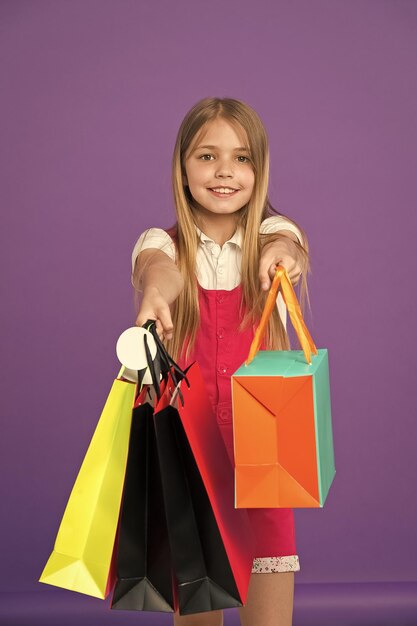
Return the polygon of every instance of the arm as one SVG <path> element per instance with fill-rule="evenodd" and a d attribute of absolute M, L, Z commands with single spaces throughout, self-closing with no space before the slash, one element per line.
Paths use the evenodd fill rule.
<path fill-rule="evenodd" d="M 140 308 L 136 321 L 136 325 L 141 326 L 149 319 L 155 319 L 157 331 L 161 337 L 162 333 L 167 340 L 172 338 L 173 327 L 170 306 L 176 299 L 182 290 L 184 284 L 182 276 L 175 262 L 166 254 L 158 249 L 147 248 L 138 254 L 133 275 L 133 283 L 136 289 L 143 292 Z"/>

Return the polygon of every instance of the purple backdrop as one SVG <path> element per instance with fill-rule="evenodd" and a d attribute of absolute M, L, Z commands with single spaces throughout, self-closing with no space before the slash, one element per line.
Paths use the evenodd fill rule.
<path fill-rule="evenodd" d="M 179 122 L 192 104 L 208 95 L 242 98 L 259 112 L 268 130 L 271 147 L 271 198 L 274 205 L 300 223 L 309 235 L 313 273 L 309 282 L 313 314 L 309 323 L 317 345 L 330 351 L 336 466 L 337 475 L 323 510 L 295 510 L 301 570 L 296 582 L 417 581 L 416 418 L 416 378 L 412 360 L 416 349 L 415 243 L 416 239 L 416 49 L 417 3 L 402 1 L 274 1 L 225 0 L 168 2 L 53 0 L 23 1 L 3 0 L 0 6 L 1 109 L 2 279 L 3 375 L 1 379 L 2 418 L 1 457 L 2 509 L 0 590 L 37 589 L 37 579 L 50 552 L 69 493 L 118 365 L 114 347 L 119 334 L 134 321 L 129 255 L 138 234 L 151 225 L 168 227 L 174 220 L 170 183 L 170 159 Z"/>

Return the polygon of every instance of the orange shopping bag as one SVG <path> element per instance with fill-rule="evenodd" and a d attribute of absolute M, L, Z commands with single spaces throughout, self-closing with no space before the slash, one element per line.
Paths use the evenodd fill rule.
<path fill-rule="evenodd" d="M 235 508 L 306 508 L 323 506 L 335 474 L 327 349 L 317 350 L 305 325 L 295 293 L 285 269 L 279 266 L 266 302 L 264 311 L 246 362 L 232 376 L 233 419 L 235 464 Z M 258 351 L 268 320 L 275 305 L 277 292 L 280 285 L 285 303 L 302 348 L 298 351 Z"/>

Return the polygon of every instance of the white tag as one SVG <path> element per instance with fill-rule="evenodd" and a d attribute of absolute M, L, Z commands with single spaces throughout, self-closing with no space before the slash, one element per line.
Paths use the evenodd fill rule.
<path fill-rule="evenodd" d="M 144 341 L 146 335 L 147 342 L 152 359 L 155 359 L 157 351 L 156 343 L 152 334 L 142 327 L 131 327 L 123 332 L 118 339 L 116 346 L 116 353 L 119 360 L 128 370 L 141 370 L 147 367 L 147 362 Z M 136 378 L 137 381 L 137 373 Z"/>

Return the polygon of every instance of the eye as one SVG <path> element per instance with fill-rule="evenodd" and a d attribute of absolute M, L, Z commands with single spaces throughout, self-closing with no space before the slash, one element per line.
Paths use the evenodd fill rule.
<path fill-rule="evenodd" d="M 204 154 L 199 157 L 199 159 L 206 161 L 211 159 L 210 158 L 211 157 L 214 155 L 208 154 Z M 209 158 L 210 159 L 206 159 L 205 157 L 209 157 Z"/>
<path fill-rule="evenodd" d="M 240 161 L 238 162 L 245 163 L 250 162 L 250 159 L 248 157 L 241 155 L 236 158 L 240 159 L 244 159 Z"/>

